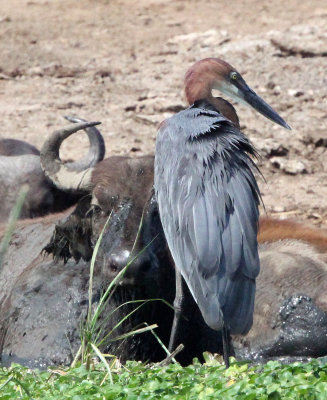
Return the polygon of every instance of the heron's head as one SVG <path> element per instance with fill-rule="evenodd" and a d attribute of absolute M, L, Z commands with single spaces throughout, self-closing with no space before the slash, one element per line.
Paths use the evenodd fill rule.
<path fill-rule="evenodd" d="M 230 97 L 234 100 L 252 107 L 267 118 L 287 129 L 291 129 L 281 116 L 249 87 L 241 75 L 236 69 L 226 62 L 218 58 L 209 58 L 198 61 L 187 71 L 185 78 L 185 91 L 187 99 L 191 105 L 195 100 L 204 99 L 210 100 L 212 89 L 216 89 Z"/>

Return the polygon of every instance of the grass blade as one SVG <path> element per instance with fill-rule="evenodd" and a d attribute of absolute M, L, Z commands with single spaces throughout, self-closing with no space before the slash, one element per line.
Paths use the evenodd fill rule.
<path fill-rule="evenodd" d="M 136 334 L 145 333 L 143 332 L 151 331 L 159 326 L 157 324 L 153 324 L 142 328 L 136 329 L 132 331 L 126 333 L 111 339 L 109 340 L 112 341 L 117 341 L 125 339 Z M 144 323 L 147 325 L 149 324 Z"/>
<path fill-rule="evenodd" d="M 112 213 L 111 212 L 100 234 L 93 251 L 90 267 L 89 289 L 89 305 L 87 317 L 87 322 L 89 323 L 91 319 L 91 315 L 92 309 L 91 304 L 92 306 L 93 285 L 93 281 L 94 269 L 96 259 L 101 242 L 105 231 L 111 217 Z"/>
<path fill-rule="evenodd" d="M 110 367 L 105 358 L 98 348 L 98 347 L 91 343 L 91 346 L 94 351 L 96 354 L 100 359 L 104 365 L 107 370 L 111 384 L 113 384 L 113 380 L 111 371 Z"/>

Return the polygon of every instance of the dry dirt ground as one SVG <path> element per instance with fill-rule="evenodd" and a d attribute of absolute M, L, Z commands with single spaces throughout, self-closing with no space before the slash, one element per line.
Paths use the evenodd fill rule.
<path fill-rule="evenodd" d="M 290 133 L 243 106 L 237 106 L 243 130 L 250 137 L 263 157 L 259 162 L 266 181 L 261 180 L 260 185 L 267 211 L 282 217 L 289 216 L 327 227 L 327 16 L 327 0 L 300 1 L 296 0 L 195 0 L 9 0 L 0 0 L 0 108 L 2 128 L 1 135 L 24 139 L 40 148 L 47 134 L 66 123 L 62 118 L 64 114 L 76 115 L 92 120 L 100 120 L 107 147 L 107 155 L 118 154 L 140 155 L 154 152 L 157 123 L 185 106 L 181 81 L 186 69 L 196 60 L 211 56 L 224 58 L 238 69 L 251 87 L 278 111 L 294 129 Z M 78 158 L 87 148 L 87 142 L 82 134 L 69 140 L 64 147 L 63 157 Z"/>

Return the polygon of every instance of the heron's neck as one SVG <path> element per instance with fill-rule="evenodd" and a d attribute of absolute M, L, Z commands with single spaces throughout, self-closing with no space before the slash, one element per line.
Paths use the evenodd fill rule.
<path fill-rule="evenodd" d="M 234 125 L 239 129 L 240 129 L 239 119 L 237 115 L 236 111 L 232 104 L 220 97 L 213 97 L 211 91 L 212 93 L 212 86 L 209 84 L 206 86 L 202 84 L 194 85 L 194 84 L 189 86 L 185 86 L 185 92 L 187 100 L 190 105 L 194 104 L 195 101 L 200 100 L 205 100 L 209 103 L 214 106 L 215 109 L 228 119 L 233 122 Z"/>
<path fill-rule="evenodd" d="M 220 97 L 212 97 L 212 90 L 215 84 L 217 77 L 209 70 L 199 71 L 191 69 L 186 75 L 184 83 L 185 85 L 185 93 L 187 101 L 190 105 L 194 104 L 196 100 L 205 100 L 215 107 L 219 112 L 231 121 L 232 121 L 237 128 L 240 128 L 239 121 L 238 117 L 234 108 L 229 102 Z"/>
<path fill-rule="evenodd" d="M 210 103 L 224 116 L 231 121 L 232 121 L 235 126 L 239 129 L 240 129 L 239 119 L 237 115 L 236 111 L 232 104 L 230 103 L 226 100 L 220 97 L 212 97 Z"/>

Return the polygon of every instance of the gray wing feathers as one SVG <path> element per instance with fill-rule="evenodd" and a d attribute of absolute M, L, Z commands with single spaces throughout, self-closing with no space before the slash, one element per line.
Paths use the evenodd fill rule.
<path fill-rule="evenodd" d="M 251 327 L 255 292 L 255 278 L 259 271 L 259 261 L 257 247 L 257 234 L 259 191 L 251 169 L 252 162 L 245 152 L 251 147 L 246 138 L 222 116 L 216 112 L 190 108 L 167 120 L 158 133 L 155 168 L 155 186 L 162 224 L 176 267 L 180 270 L 208 325 L 215 329 L 221 329 L 225 323 L 233 333 L 246 333 Z"/>
<path fill-rule="evenodd" d="M 218 272 L 221 256 L 221 238 L 218 227 L 217 219 L 215 218 L 214 205 L 206 200 L 205 194 L 197 197 L 191 209 L 192 215 L 189 215 L 188 218 L 193 226 L 189 227 L 193 244 L 199 261 L 198 269 L 204 279 L 206 279 L 214 275 Z"/>
<path fill-rule="evenodd" d="M 252 325 L 255 293 L 255 280 L 244 277 L 241 277 L 235 280 L 231 280 L 226 277 L 226 278 L 220 280 L 219 285 L 219 298 L 225 322 L 230 328 L 233 334 L 243 334 L 247 333 Z"/>

